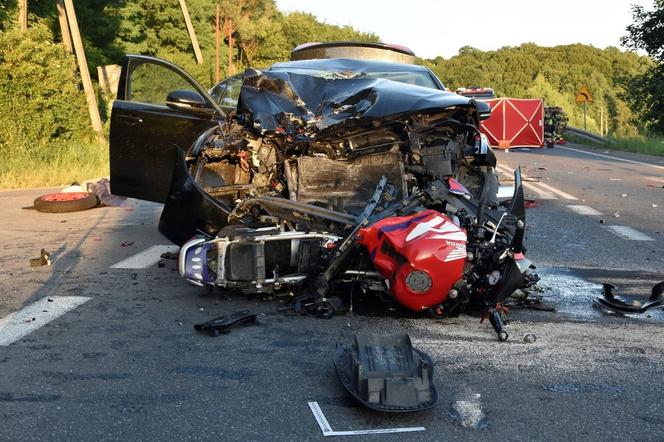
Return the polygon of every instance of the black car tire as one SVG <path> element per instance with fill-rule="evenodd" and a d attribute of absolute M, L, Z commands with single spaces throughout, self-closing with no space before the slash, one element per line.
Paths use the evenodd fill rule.
<path fill-rule="evenodd" d="M 59 213 L 79 211 L 90 209 L 98 205 L 97 194 L 85 192 L 73 192 L 71 193 L 55 193 L 40 196 L 34 200 L 34 208 L 40 212 L 51 213 Z"/>

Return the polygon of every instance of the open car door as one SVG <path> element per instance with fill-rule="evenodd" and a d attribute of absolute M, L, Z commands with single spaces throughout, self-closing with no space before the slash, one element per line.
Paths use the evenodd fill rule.
<path fill-rule="evenodd" d="M 110 134 L 110 162 L 111 190 L 113 194 L 164 203 L 168 197 L 178 150 L 186 151 L 200 134 L 216 124 L 224 114 L 218 105 L 198 83 L 186 72 L 172 63 L 152 57 L 136 55 L 127 55 L 123 63 L 117 97 L 112 108 Z"/>

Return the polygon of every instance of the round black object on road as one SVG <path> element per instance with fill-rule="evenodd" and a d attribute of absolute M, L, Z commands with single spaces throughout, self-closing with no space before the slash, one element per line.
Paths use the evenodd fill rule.
<path fill-rule="evenodd" d="M 85 192 L 69 192 L 67 193 L 55 193 L 40 196 L 34 200 L 34 208 L 40 212 L 51 213 L 60 213 L 86 210 L 97 206 L 98 202 L 96 194 Z"/>

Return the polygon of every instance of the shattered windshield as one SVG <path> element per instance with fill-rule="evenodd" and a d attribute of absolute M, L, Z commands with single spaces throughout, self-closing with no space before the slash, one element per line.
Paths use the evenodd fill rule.
<path fill-rule="evenodd" d="M 291 67 L 285 68 L 274 67 L 269 70 L 276 71 L 282 71 L 318 77 L 326 79 L 352 79 L 356 78 L 375 79 L 385 79 L 413 85 L 435 89 L 440 89 L 428 73 L 424 71 L 407 71 L 409 70 L 399 71 L 394 70 L 386 71 L 372 71 L 368 72 L 358 71 L 335 71 L 307 69 L 300 69 Z"/>

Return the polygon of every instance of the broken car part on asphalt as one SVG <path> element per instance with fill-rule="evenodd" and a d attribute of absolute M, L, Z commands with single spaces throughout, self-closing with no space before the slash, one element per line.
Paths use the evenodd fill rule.
<path fill-rule="evenodd" d="M 495 320 L 495 308 L 515 290 L 529 287 L 538 279 L 524 255 L 525 209 L 520 170 L 515 172 L 514 194 L 509 209 L 499 207 L 495 156 L 479 129 L 480 121 L 491 114 L 487 104 L 444 91 L 425 68 L 394 63 L 331 59 L 280 63 L 265 71 L 246 70 L 236 108 L 226 116 L 216 101 L 185 72 L 166 61 L 144 56 L 126 57 L 111 120 L 111 184 L 113 193 L 165 203 L 159 225 L 160 232 L 182 247 L 178 260 L 180 274 L 191 283 L 247 293 L 294 293 L 296 301 L 325 317 L 341 309 L 352 291 L 444 318 L 473 308 L 488 313 L 499 336 L 504 336 L 504 322 Z M 151 71 L 180 76 L 181 89 L 157 95 L 148 75 Z"/>
<path fill-rule="evenodd" d="M 46 250 L 42 248 L 40 252 L 40 257 L 30 259 L 30 266 L 33 267 L 38 267 L 47 265 L 50 266 L 51 264 L 50 253 L 46 251 Z"/>
<path fill-rule="evenodd" d="M 373 410 L 389 412 L 400 412 L 419 411 L 431 408 L 436 404 L 438 397 L 433 378 L 433 363 L 428 355 L 412 347 L 410 337 L 405 333 L 395 335 L 355 335 L 351 347 L 338 344 L 334 359 L 334 366 L 340 381 L 352 396 L 365 406 Z"/>
<path fill-rule="evenodd" d="M 214 337 L 218 336 L 220 334 L 225 334 L 230 332 L 230 328 L 241 325 L 243 326 L 255 324 L 257 315 L 246 311 L 241 311 L 228 315 L 218 317 L 206 322 L 194 325 L 195 330 L 207 333 Z"/>
<path fill-rule="evenodd" d="M 624 314 L 642 314 L 652 308 L 664 308 L 664 281 L 653 285 L 648 302 L 642 303 L 640 301 L 634 300 L 629 303 L 616 297 L 613 292 L 616 287 L 611 284 L 603 284 L 602 297 L 595 298 L 593 301 L 595 305 L 601 308 L 615 313 Z"/>

